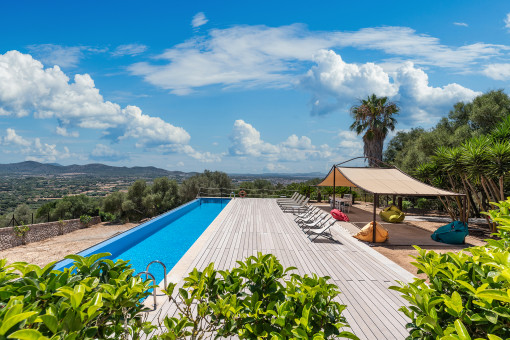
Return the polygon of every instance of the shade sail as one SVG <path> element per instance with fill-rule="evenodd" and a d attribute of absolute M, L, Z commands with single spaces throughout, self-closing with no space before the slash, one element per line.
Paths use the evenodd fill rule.
<path fill-rule="evenodd" d="M 379 194 L 392 195 L 419 196 L 462 196 L 463 194 L 448 191 L 433 187 L 415 179 L 396 168 L 370 168 L 348 167 L 341 167 L 335 166 L 318 186 L 338 186 L 357 187 L 371 193 Z"/>

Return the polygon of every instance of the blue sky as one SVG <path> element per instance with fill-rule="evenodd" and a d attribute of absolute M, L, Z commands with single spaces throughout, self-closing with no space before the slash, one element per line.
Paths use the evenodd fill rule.
<path fill-rule="evenodd" d="M 138 166 L 151 165 L 172 170 L 197 171 L 208 169 L 247 173 L 327 171 L 332 163 L 363 154 L 361 139 L 348 129 L 352 121 L 347 110 L 360 99 L 372 93 L 389 97 L 401 107 L 397 129 L 404 130 L 418 126 L 430 128 L 458 101 L 468 101 L 486 90 L 506 88 L 510 85 L 510 4 L 506 1 L 395 1 L 391 2 L 303 1 L 189 1 L 62 1 L 42 2 L 17 1 L 0 3 L 0 32 L 7 32 L 0 39 L 0 163 L 34 160 L 64 164 L 100 162 L 113 165 Z"/>

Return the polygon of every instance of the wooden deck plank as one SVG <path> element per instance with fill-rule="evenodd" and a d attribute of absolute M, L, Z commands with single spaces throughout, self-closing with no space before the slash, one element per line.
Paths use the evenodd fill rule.
<path fill-rule="evenodd" d="M 342 293 L 337 300 L 348 306 L 344 314 L 354 333 L 361 339 L 404 339 L 407 334 L 405 329 L 406 317 L 397 310 L 406 303 L 397 293 L 386 289 L 390 285 L 395 284 L 395 280 L 403 280 L 397 273 L 376 258 L 366 248 L 367 246 L 342 234 L 334 233 L 335 242 L 320 238 L 315 242 L 311 242 L 301 228 L 295 223 L 293 214 L 282 212 L 274 199 L 237 199 L 232 200 L 230 211 L 226 214 L 203 247 L 197 254 L 187 272 L 196 267 L 202 270 L 209 262 L 215 262 L 217 269 L 229 269 L 235 266 L 237 260 L 241 260 L 258 252 L 275 254 L 284 266 L 295 266 L 300 275 L 315 273 L 322 276 L 330 276 Z M 162 315 L 175 313 L 176 309 L 168 302 L 164 302 L 160 309 Z"/>

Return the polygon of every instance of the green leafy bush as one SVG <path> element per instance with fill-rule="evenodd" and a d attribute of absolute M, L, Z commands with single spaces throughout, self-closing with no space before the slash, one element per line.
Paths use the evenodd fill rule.
<path fill-rule="evenodd" d="M 293 268 L 284 268 L 273 254 L 252 256 L 242 262 L 238 260 L 238 267 L 225 271 L 216 271 L 212 262 L 202 273 L 195 268 L 185 280 L 185 285 L 174 294 L 175 284 L 170 284 L 165 292 L 179 310 L 179 317 L 165 317 L 166 332 L 158 336 L 162 339 L 174 339 L 188 337 L 199 339 L 212 332 L 223 337 L 236 335 L 243 339 L 259 339 L 263 338 L 282 339 L 320 339 L 336 337 L 358 339 L 355 335 L 342 329 L 348 326 L 341 312 L 347 307 L 333 300 L 340 293 L 336 285 L 328 283 L 329 277 L 288 274 Z"/>
<path fill-rule="evenodd" d="M 66 256 L 75 261 L 73 266 L 63 271 L 52 270 L 54 263 L 49 264 L 43 268 L 22 262 L 7 265 L 5 259 L 0 260 L 0 339 L 123 339 L 127 338 L 139 339 L 143 329 L 150 329 L 150 325 L 142 321 L 141 314 L 143 307 L 141 300 L 149 295 L 150 282 L 132 275 L 134 271 L 126 261 L 118 260 L 114 262 L 103 257 L 111 254 L 103 253 L 86 258 L 76 255 Z"/>
<path fill-rule="evenodd" d="M 429 200 L 425 198 L 418 198 L 416 202 L 416 203 L 415 207 L 419 209 L 431 209 L 432 205 L 432 202 Z"/>
<path fill-rule="evenodd" d="M 27 244 L 26 243 L 26 236 L 30 230 L 30 226 L 26 225 L 24 223 L 20 226 L 14 226 L 13 230 L 15 235 L 20 238 L 23 245 Z"/>
<path fill-rule="evenodd" d="M 88 215 L 81 215 L 80 218 L 80 222 L 86 227 L 88 227 L 91 221 L 92 221 L 92 217 Z"/>
<path fill-rule="evenodd" d="M 101 221 L 106 222 L 114 222 L 118 220 L 118 217 L 114 214 L 102 211 L 100 211 L 99 214 Z"/>
<path fill-rule="evenodd" d="M 428 251 L 415 247 L 419 252 L 414 264 L 418 269 L 418 273 L 424 273 L 428 276 L 429 285 L 422 278 L 408 284 L 400 283 L 400 287 L 390 287 L 400 292 L 410 305 L 402 307 L 401 311 L 413 321 L 407 325 L 410 330 L 409 339 L 488 339 L 493 340 L 510 338 L 510 198 L 497 204 L 493 202 L 499 209 L 490 211 L 488 214 L 494 222 L 499 223 L 497 239 L 489 239 L 486 246 L 468 248 L 458 253 L 437 254 L 433 251 Z"/>

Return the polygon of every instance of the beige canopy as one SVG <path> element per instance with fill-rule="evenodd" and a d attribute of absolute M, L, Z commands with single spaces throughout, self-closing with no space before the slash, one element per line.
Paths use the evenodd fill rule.
<path fill-rule="evenodd" d="M 388 195 L 415 196 L 463 196 L 461 194 L 444 190 L 428 185 L 413 178 L 396 168 L 372 168 L 346 167 L 334 166 L 324 180 L 318 186 L 335 186 L 357 187 L 371 193 L 377 194 Z"/>

